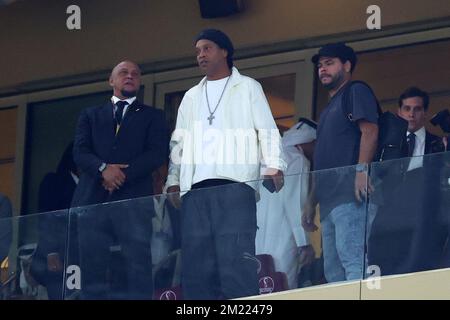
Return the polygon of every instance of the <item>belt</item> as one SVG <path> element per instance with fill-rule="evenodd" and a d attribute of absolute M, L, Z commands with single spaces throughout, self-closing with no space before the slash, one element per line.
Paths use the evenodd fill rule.
<path fill-rule="evenodd" d="M 235 183 L 239 183 L 238 182 L 230 180 L 224 179 L 208 179 L 201 181 L 192 185 L 191 189 L 198 189 L 212 187 L 229 184 Z"/>

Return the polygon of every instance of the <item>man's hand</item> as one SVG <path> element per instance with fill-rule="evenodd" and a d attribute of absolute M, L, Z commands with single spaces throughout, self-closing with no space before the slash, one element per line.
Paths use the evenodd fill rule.
<path fill-rule="evenodd" d="M 267 168 L 266 170 L 266 174 L 264 175 L 264 179 L 272 179 L 273 182 L 275 187 L 275 191 L 278 192 L 281 190 L 284 184 L 284 177 L 283 172 L 277 169 Z"/>
<path fill-rule="evenodd" d="M 298 248 L 299 255 L 298 258 L 299 264 L 301 267 L 304 266 L 311 264 L 314 260 L 315 256 L 315 253 L 313 247 L 310 245 L 306 245 Z"/>
<path fill-rule="evenodd" d="M 309 232 L 313 232 L 319 229 L 315 223 L 314 224 L 315 213 L 316 215 L 315 207 L 313 207 L 308 201 L 304 206 L 302 215 L 301 220 L 302 225 L 305 231 Z"/>
<path fill-rule="evenodd" d="M 179 185 L 178 185 L 173 185 L 175 186 L 170 186 L 167 190 L 167 196 L 172 205 L 177 209 L 180 209 L 181 207 L 180 187 Z"/>
<path fill-rule="evenodd" d="M 107 182 L 103 181 L 102 184 L 102 185 L 106 191 L 107 190 L 111 195 L 115 189 L 114 186 L 111 186 L 105 183 Z"/>
<path fill-rule="evenodd" d="M 126 177 L 122 169 L 129 167 L 125 164 L 107 164 L 106 168 L 105 169 L 102 173 L 103 181 L 102 183 L 103 187 L 111 193 L 116 190 L 120 188 L 126 180 Z"/>
<path fill-rule="evenodd" d="M 355 182 L 355 196 L 358 201 L 361 202 L 364 200 L 367 200 L 367 196 L 374 191 L 374 188 L 371 183 L 370 177 L 367 176 L 367 172 L 358 172 L 356 173 Z"/>

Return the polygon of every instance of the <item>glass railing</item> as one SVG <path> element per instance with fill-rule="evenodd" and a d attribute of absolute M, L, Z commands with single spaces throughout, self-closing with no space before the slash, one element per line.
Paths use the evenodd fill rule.
<path fill-rule="evenodd" d="M 50 299 L 61 300 L 64 296 L 64 264 L 68 246 L 68 210 L 62 210 L 38 214 L 22 216 L 1 220 L 2 227 L 10 228 L 13 232 L 9 250 L 9 256 L 2 261 L 1 275 L 1 291 L 2 299 L 12 300 L 33 299 L 43 300 Z"/>
<path fill-rule="evenodd" d="M 77 232 L 76 243 L 69 243 L 69 251 L 73 248 L 78 250 L 78 256 L 67 259 L 69 265 L 79 266 L 79 270 L 74 269 L 72 274 L 67 274 L 67 282 L 79 290 L 80 299 L 152 299 L 152 261 L 151 257 L 152 219 L 155 214 L 154 203 L 156 196 L 136 199 L 102 204 L 71 209 L 70 216 L 70 224 L 77 224 L 77 228 L 73 230 Z"/>
<path fill-rule="evenodd" d="M 373 222 L 368 243 L 368 262 L 371 273 L 383 276 L 416 272 L 450 267 L 450 258 L 448 245 L 450 209 L 450 152 L 447 152 L 371 164 L 371 179 L 377 185 L 375 195 L 369 201 L 377 206 L 377 213 Z"/>
<path fill-rule="evenodd" d="M 60 211 L 0 220 L 3 225 L 12 225 L 13 239 L 7 263 L 2 262 L 2 299 L 226 299 L 258 295 L 336 282 L 359 280 L 368 277 L 412 272 L 448 267 L 450 260 L 447 249 L 450 208 L 450 152 L 415 158 L 375 163 L 358 174 L 355 166 L 285 176 L 282 190 L 274 193 L 271 179 L 193 189 L 180 195 L 168 194 L 101 204 Z M 308 209 L 308 200 L 314 200 L 319 204 Z"/>

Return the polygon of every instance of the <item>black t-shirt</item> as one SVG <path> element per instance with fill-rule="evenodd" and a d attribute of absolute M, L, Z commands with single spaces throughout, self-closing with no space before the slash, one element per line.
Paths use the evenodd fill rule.
<path fill-rule="evenodd" d="M 352 112 L 353 122 L 348 119 L 342 106 L 343 94 L 348 84 L 340 89 L 329 102 L 327 106 L 321 114 L 317 131 L 317 140 L 314 155 L 314 170 L 324 170 L 316 173 L 315 172 L 316 194 L 321 205 L 321 212 L 325 209 L 331 209 L 339 204 L 354 201 L 354 167 L 348 168 L 331 169 L 341 167 L 352 166 L 358 163 L 361 133 L 357 124 L 357 120 L 365 120 L 371 123 L 377 124 L 378 118 L 377 102 L 375 97 L 369 88 L 364 85 L 357 83 L 352 85 L 350 93 L 353 106 Z"/>

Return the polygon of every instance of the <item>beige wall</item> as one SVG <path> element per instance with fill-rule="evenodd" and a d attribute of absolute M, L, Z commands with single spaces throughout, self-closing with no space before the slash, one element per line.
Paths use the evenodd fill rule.
<path fill-rule="evenodd" d="M 450 288 L 448 285 L 450 278 L 450 269 L 436 270 L 402 275 L 374 278 L 366 280 L 349 282 L 343 282 L 287 291 L 266 295 L 247 298 L 243 299 L 260 300 L 450 300 Z"/>
<path fill-rule="evenodd" d="M 218 27 L 229 33 L 238 49 L 248 47 L 366 29 L 366 8 L 374 1 L 366 0 L 320 0 L 310 1 L 288 0 L 244 0 L 247 8 L 245 12 L 231 17 L 211 20 L 201 19 L 197 0 L 130 0 L 94 0 L 68 1 L 41 0 L 37 1 L 19 1 L 0 9 L 0 39 L 3 47 L 0 68 L 3 75 L 0 79 L 0 89 L 14 87 L 21 83 L 111 69 L 111 65 L 125 57 L 135 60 L 140 63 L 174 59 L 178 57 L 188 57 L 193 55 L 192 40 L 199 30 L 206 27 Z M 419 0 L 380 0 L 376 2 L 382 9 L 382 27 L 446 17 L 450 16 L 450 2 L 446 0 L 423 1 Z M 79 4 L 82 14 L 82 31 L 70 31 L 66 29 L 66 7 L 71 4 Z"/>

